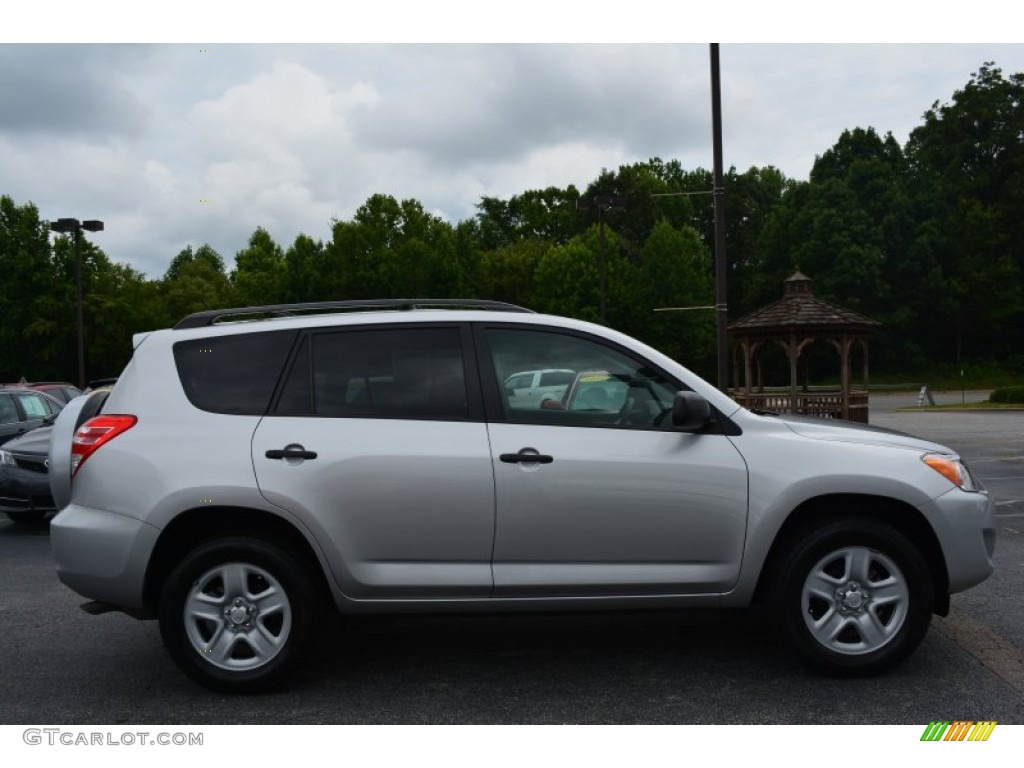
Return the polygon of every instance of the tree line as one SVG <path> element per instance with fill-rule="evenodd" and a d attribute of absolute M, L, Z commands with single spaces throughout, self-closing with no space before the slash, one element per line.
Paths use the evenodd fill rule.
<path fill-rule="evenodd" d="M 483 196 L 472 219 L 451 223 L 429 213 L 420 202 L 375 193 L 348 220 L 334 219 L 328 240 L 301 234 L 285 248 L 259 227 L 229 265 L 210 245 L 189 246 L 172 257 L 165 275 L 153 280 L 110 258 L 92 242 L 82 242 L 87 376 L 117 375 L 130 355 L 132 333 L 169 326 L 188 313 L 210 308 L 338 299 L 413 297 L 476 297 L 510 301 L 539 311 L 600 320 L 599 234 L 596 210 L 580 210 L 578 200 L 607 195 L 622 198 L 625 210 L 604 212 L 608 324 L 640 338 L 708 377 L 715 371 L 714 319 L 712 311 L 655 313 L 654 308 L 714 305 L 712 176 L 707 169 L 685 170 L 677 160 L 652 159 L 601 172 L 588 186 L 529 190 L 506 199 Z M 988 62 L 946 103 L 935 103 L 904 145 L 872 128 L 851 128 L 817 158 L 807 181 L 790 179 L 773 167 L 730 170 L 725 177 L 729 312 L 730 321 L 781 297 L 783 280 L 797 268 L 814 278 L 816 295 L 868 315 L 883 324 L 872 342 L 872 369 L 900 373 L 988 360 L 1011 372 L 1024 373 L 1024 74 L 1007 75 Z M 0 197 L 0 380 L 70 378 L 75 372 L 74 251 L 69 237 L 50 239 L 48 226 L 31 203 L 18 204 L 7 195 Z"/>

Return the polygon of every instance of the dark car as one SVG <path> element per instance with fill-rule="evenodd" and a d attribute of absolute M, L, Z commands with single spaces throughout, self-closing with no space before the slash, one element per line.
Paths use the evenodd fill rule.
<path fill-rule="evenodd" d="M 8 441 L 42 425 L 44 421 L 60 412 L 64 405 L 64 401 L 59 400 L 43 392 L 24 388 L 5 387 L 0 390 L 0 446 Z"/>
<path fill-rule="evenodd" d="M 33 382 L 29 383 L 9 384 L 2 386 L 8 388 L 15 387 L 21 389 L 30 389 L 43 392 L 64 404 L 68 402 L 72 399 L 82 394 L 82 390 L 72 384 L 65 382 Z"/>
<path fill-rule="evenodd" d="M 29 524 L 43 522 L 48 515 L 56 511 L 49 484 L 48 455 L 51 438 L 52 426 L 46 425 L 7 442 L 0 450 L 0 510 L 16 523 Z"/>
<path fill-rule="evenodd" d="M 33 524 L 44 522 L 56 509 L 49 482 L 49 467 L 48 454 L 51 442 L 52 424 L 61 408 L 61 404 L 43 394 L 54 413 L 42 420 L 41 425 L 7 441 L 0 449 L 0 513 L 4 513 L 16 523 Z M 102 404 L 106 397 L 105 393 L 93 396 L 98 404 Z M 100 386 L 99 389 L 109 392 L 110 386 Z M 0 396 L 10 393 L 6 390 L 0 390 Z"/>

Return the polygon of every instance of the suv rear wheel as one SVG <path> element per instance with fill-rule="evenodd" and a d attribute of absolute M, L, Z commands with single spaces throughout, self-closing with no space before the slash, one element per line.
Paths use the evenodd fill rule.
<path fill-rule="evenodd" d="M 888 670 L 911 653 L 921 642 L 930 622 L 934 599 L 933 584 L 926 563 L 911 542 L 897 531 L 868 517 L 835 520 L 804 531 L 791 545 L 781 562 L 770 606 L 780 638 L 814 668 L 830 674 L 846 676 L 868 676 Z"/>
<path fill-rule="evenodd" d="M 160 631 L 169 653 L 181 669 L 198 682 L 214 690 L 241 693 L 263 691 L 282 683 L 302 661 L 315 637 L 325 605 L 316 598 L 321 594 L 313 575 L 286 550 L 262 539 L 238 535 L 209 541 L 190 551 L 173 571 L 162 589 L 159 611 Z"/>

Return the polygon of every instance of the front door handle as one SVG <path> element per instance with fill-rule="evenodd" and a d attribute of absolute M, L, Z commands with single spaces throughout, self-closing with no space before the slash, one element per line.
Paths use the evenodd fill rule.
<path fill-rule="evenodd" d="M 545 455 L 534 452 L 530 449 L 524 449 L 517 453 L 506 453 L 499 456 L 500 461 L 506 463 L 531 463 L 549 464 L 553 462 L 553 457 L 549 455 Z"/>
<path fill-rule="evenodd" d="M 307 451 L 300 447 L 294 447 L 290 446 L 283 449 L 271 449 L 266 451 L 265 456 L 270 459 L 316 459 L 318 454 L 313 451 Z"/>

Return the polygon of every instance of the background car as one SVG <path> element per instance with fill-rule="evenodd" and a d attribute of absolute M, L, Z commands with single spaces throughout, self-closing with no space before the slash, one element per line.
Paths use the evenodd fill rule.
<path fill-rule="evenodd" d="M 13 521 L 20 524 L 42 523 L 51 514 L 57 512 L 49 486 L 48 459 L 52 427 L 44 425 L 6 443 L 0 450 L 0 512 L 4 513 Z"/>
<path fill-rule="evenodd" d="M 56 412 L 43 420 L 42 425 L 8 441 L 0 450 L 0 512 L 4 513 L 13 521 L 20 524 L 40 524 L 57 511 L 50 488 L 48 455 L 52 437 L 52 423 L 57 417 Z M 92 395 L 98 404 L 103 402 L 110 389 L 110 385 L 102 385 L 98 388 L 99 394 Z"/>
<path fill-rule="evenodd" d="M 78 387 L 66 382 L 35 382 L 29 383 L 2 385 L 7 388 L 30 389 L 43 392 L 48 395 L 65 404 L 75 397 L 79 396 L 83 393 Z"/>
<path fill-rule="evenodd" d="M 569 369 L 547 369 L 520 372 L 508 376 L 503 384 L 511 407 L 536 407 L 545 400 L 560 401 L 567 389 L 573 382 L 576 377 L 576 371 Z"/>
<path fill-rule="evenodd" d="M 65 403 L 43 392 L 24 388 L 6 387 L 0 389 L 0 445 L 42 425 L 46 419 L 60 412 Z"/>

